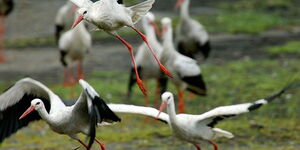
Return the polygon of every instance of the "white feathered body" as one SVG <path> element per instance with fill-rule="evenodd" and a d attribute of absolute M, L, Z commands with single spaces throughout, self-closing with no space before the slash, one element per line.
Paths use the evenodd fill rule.
<path fill-rule="evenodd" d="M 63 34 L 59 40 L 59 48 L 61 51 L 65 51 L 67 54 L 67 55 L 66 59 L 67 63 L 71 63 L 71 62 L 79 60 L 81 61 L 83 60 L 85 55 L 91 47 L 92 43 L 91 35 L 90 34 L 87 30 L 84 25 L 84 23 L 80 23 L 77 27 L 68 31 Z"/>
<path fill-rule="evenodd" d="M 131 7 L 125 7 L 124 5 L 118 4 L 116 0 L 102 0 L 94 3 L 88 4 L 88 13 L 86 17 L 84 17 L 87 21 L 91 22 L 99 28 L 109 33 L 113 34 L 119 29 L 122 27 L 126 26 L 133 27 L 136 22 L 144 15 L 148 12 L 154 2 L 154 0 L 149 0 Z"/>
<path fill-rule="evenodd" d="M 161 55 L 161 61 L 165 66 L 172 74 L 173 78 L 172 81 L 183 89 L 187 88 L 187 84 L 182 81 L 183 76 L 184 77 L 195 76 L 201 74 L 201 72 L 200 68 L 197 63 L 197 61 L 193 59 L 183 55 L 176 51 L 173 42 L 172 28 L 170 28 L 165 32 L 167 32 L 164 38 L 165 38 L 163 44 L 163 51 Z"/>

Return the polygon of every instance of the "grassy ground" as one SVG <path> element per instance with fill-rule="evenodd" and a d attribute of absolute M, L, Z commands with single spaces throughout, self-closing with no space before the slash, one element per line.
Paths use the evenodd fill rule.
<path fill-rule="evenodd" d="M 202 67 L 204 76 L 209 89 L 209 95 L 206 97 L 196 97 L 195 99 L 187 100 L 187 113 L 199 114 L 221 105 L 226 105 L 235 104 L 252 101 L 268 96 L 276 92 L 289 83 L 296 81 L 300 81 L 299 59 L 271 60 L 239 60 L 223 64 L 207 64 Z M 283 96 L 272 103 L 250 114 L 243 115 L 226 121 L 216 126 L 232 132 L 236 136 L 232 140 L 226 139 L 221 139 L 217 140 L 222 150 L 229 149 L 247 149 L 266 150 L 270 149 L 283 150 L 294 150 L 299 149 L 300 143 L 300 138 L 299 134 L 300 130 L 299 124 L 300 110 L 299 111 L 300 102 L 298 99 L 300 95 L 300 89 L 296 89 Z M 194 149 L 192 145 L 181 142 L 171 137 L 171 132 L 167 125 L 160 123 L 152 123 L 151 119 L 148 123 L 143 123 L 144 117 L 132 115 L 120 115 L 123 120 L 121 124 L 99 128 L 96 135 L 105 142 L 110 149 Z M 49 130 L 48 126 L 43 121 L 33 123 L 28 127 L 23 129 L 3 142 L 0 149 L 72 149 L 76 148 L 79 144 L 65 136 L 58 135 Z M 126 91 L 127 72 L 95 72 L 87 79 L 95 88 L 108 102 L 119 103 L 132 103 L 138 105 L 143 105 L 143 96 L 136 87 L 133 99 L 129 101 L 125 99 Z M 53 84 L 49 87 L 64 98 L 70 99 L 71 89 L 62 89 L 61 85 Z M 0 82 L 1 89 L 5 89 L 10 83 Z M 79 94 L 81 88 L 77 85 L 75 97 Z M 169 90 L 175 92 L 174 87 L 169 83 Z M 209 145 L 204 145 L 204 149 L 212 149 Z M 263 129 L 256 128 L 257 125 L 262 125 Z M 155 87 L 152 81 L 148 86 Z M 154 91 L 150 88 L 149 91 Z"/>

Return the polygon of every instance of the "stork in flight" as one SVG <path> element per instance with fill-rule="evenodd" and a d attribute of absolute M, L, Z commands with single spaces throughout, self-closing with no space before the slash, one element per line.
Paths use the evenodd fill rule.
<path fill-rule="evenodd" d="M 177 25 L 176 40 L 175 38 L 177 48 L 180 53 L 192 58 L 196 58 L 193 56 L 199 52 L 203 54 L 204 58 L 205 58 L 209 57 L 210 51 L 211 50 L 209 36 L 202 24 L 195 20 L 190 17 L 189 12 L 189 8 L 190 0 L 177 0 L 176 7 L 175 5 L 176 8 L 180 7 L 180 20 L 178 26 Z"/>
<path fill-rule="evenodd" d="M 72 70 L 70 64 L 71 66 L 73 62 L 77 62 L 77 81 L 84 78 L 83 71 L 83 61 L 85 57 L 85 56 L 89 51 L 91 49 L 92 43 L 91 35 L 90 34 L 87 30 L 84 24 L 82 23 L 83 24 L 79 24 L 77 28 L 71 29 L 68 31 L 62 34 L 59 40 L 58 45 L 60 53 L 60 60 L 65 69 L 64 74 L 64 86 L 73 86 L 75 82 L 75 79 L 74 79 Z"/>
<path fill-rule="evenodd" d="M 133 49 L 131 45 L 127 42 L 120 36 L 118 35 L 117 30 L 125 26 L 130 27 L 139 34 L 148 47 L 151 53 L 164 73 L 171 77 L 171 74 L 167 70 L 160 62 L 153 51 L 149 44 L 147 37 L 137 29 L 134 26 L 135 23 L 139 21 L 141 17 L 145 15 L 151 8 L 155 0 L 149 0 L 130 7 L 125 7 L 124 5 L 118 4 L 116 0 L 100 0 L 94 3 L 89 0 L 70 0 L 80 8 L 78 12 L 80 15 L 76 21 L 74 22 L 73 27 L 74 27 L 83 20 L 85 20 L 97 26 L 98 28 L 103 30 L 109 34 L 114 36 L 124 44 L 128 49 L 130 53 L 131 59 L 133 65 L 135 70 L 136 80 L 139 87 L 145 96 L 147 92 L 143 85 L 142 81 L 139 76 L 134 57 L 133 53 Z"/>
<path fill-rule="evenodd" d="M 161 21 L 163 28 L 162 38 L 163 40 L 163 51 L 160 59 L 161 61 L 167 68 L 171 73 L 173 77 L 171 81 L 174 83 L 177 88 L 179 100 L 178 101 L 179 112 L 182 113 L 184 112 L 184 92 L 186 89 L 193 93 L 194 93 L 201 96 L 206 96 L 207 92 L 206 84 L 205 83 L 202 76 L 202 72 L 199 65 L 198 66 L 197 61 L 189 57 L 183 55 L 176 51 L 175 47 L 173 43 L 173 35 L 172 22 L 170 18 L 165 17 Z"/>
<path fill-rule="evenodd" d="M 5 62 L 6 60 L 3 53 L 3 46 L 5 30 L 5 17 L 9 14 L 10 14 L 14 7 L 14 3 L 13 0 L 0 0 L 0 62 Z"/>
<path fill-rule="evenodd" d="M 212 141 L 221 137 L 232 138 L 234 137 L 232 133 L 215 127 L 220 121 L 236 116 L 241 114 L 250 112 L 257 109 L 279 97 L 288 90 L 300 86 L 299 82 L 298 84 L 293 84 L 284 88 L 278 92 L 274 94 L 263 99 L 258 100 L 254 102 L 227 106 L 222 106 L 218 107 L 200 115 L 182 114 L 176 114 L 175 110 L 173 94 L 169 92 L 165 92 L 162 96 L 162 103 L 159 111 L 154 108 L 131 105 L 121 104 L 108 104 L 109 108 L 116 113 L 121 113 L 140 114 L 148 116 L 159 119 L 159 120 L 168 124 L 172 130 L 174 136 L 183 141 L 189 142 L 195 146 L 197 150 L 201 150 L 199 144 L 205 142 L 212 144 L 215 150 L 219 150 L 217 144 Z M 167 114 L 161 111 L 167 106 Z"/>
<path fill-rule="evenodd" d="M 86 148 L 89 150 L 95 140 L 100 145 L 102 150 L 105 150 L 105 146 L 96 138 L 96 125 L 100 125 L 106 123 L 119 122 L 120 118 L 111 111 L 104 101 L 93 88 L 88 83 L 81 79 L 79 82 L 83 89 L 80 96 L 74 105 L 70 106 L 66 106 L 60 98 L 43 84 L 30 78 L 24 78 L 8 89 L 4 93 L 0 95 L 0 143 L 6 138 L 13 134 L 23 127 L 27 126 L 29 122 L 42 119 L 47 123 L 54 132 L 67 135 L 81 143 Z M 81 141 L 77 135 L 77 134 L 82 133 L 90 137 L 88 145 Z"/>
<path fill-rule="evenodd" d="M 56 15 L 55 22 L 55 38 L 57 43 L 59 39 L 63 32 L 69 31 L 67 30 L 72 27 L 74 15 L 78 7 L 71 2 L 72 1 L 67 0 L 67 1 L 58 11 Z M 117 1 L 119 4 L 123 4 L 123 0 L 119 0 Z M 96 0 L 91 0 L 94 1 Z"/>
<path fill-rule="evenodd" d="M 147 89 L 147 84 L 146 84 L 149 79 L 155 79 L 157 84 L 155 92 L 155 97 L 154 102 L 156 108 L 159 105 L 158 100 L 161 94 L 166 91 L 167 82 L 168 78 L 164 76 L 156 62 L 154 58 L 150 57 L 150 53 L 147 51 L 147 47 L 145 43 L 141 44 L 135 56 L 137 68 L 141 78 L 144 82 Z M 149 45 L 153 48 L 154 52 L 159 59 L 163 49 L 163 48 L 156 36 L 157 33 L 159 36 L 159 30 L 155 22 L 155 17 L 153 13 L 149 12 L 141 19 L 142 26 L 145 33 L 149 40 Z M 127 94 L 129 99 L 131 97 L 132 89 L 132 88 L 136 82 L 134 74 L 134 69 L 132 66 L 129 78 L 128 90 Z M 144 105 L 148 107 L 148 96 L 145 96 Z"/>

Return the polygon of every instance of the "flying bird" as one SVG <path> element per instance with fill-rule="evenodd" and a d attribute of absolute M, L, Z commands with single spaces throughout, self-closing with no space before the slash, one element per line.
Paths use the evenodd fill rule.
<path fill-rule="evenodd" d="M 74 105 L 70 106 L 66 106 L 60 98 L 43 84 L 30 78 L 25 78 L 20 80 L 2 94 L 0 96 L 0 143 L 6 138 L 13 134 L 23 127 L 27 126 L 32 121 L 43 119 L 50 127 L 54 132 L 67 135 L 81 143 L 86 148 L 89 150 L 95 140 L 101 147 L 104 150 L 105 146 L 96 138 L 96 125 L 100 125 L 104 123 L 120 122 L 120 118 L 113 113 L 108 107 L 104 101 L 93 88 L 88 83 L 81 79 L 79 82 L 83 89 L 80 96 Z M 80 140 L 77 134 L 82 133 L 90 137 L 89 143 L 87 144 Z"/>
<path fill-rule="evenodd" d="M 60 55 L 60 60 L 65 69 L 64 74 L 64 86 L 73 86 L 75 82 L 75 80 L 73 76 L 73 73 L 70 67 L 70 66 L 73 62 L 77 62 L 77 76 L 78 80 L 77 81 L 84 78 L 83 71 L 83 61 L 85 56 L 89 51 L 91 49 L 92 43 L 91 35 L 90 34 L 83 23 L 79 24 L 77 28 L 70 29 L 70 30 L 62 34 L 59 40 L 58 47 L 59 47 Z"/>
<path fill-rule="evenodd" d="M 199 65 L 198 66 L 197 61 L 189 57 L 183 55 L 176 51 L 175 47 L 173 43 L 173 35 L 172 22 L 170 18 L 165 17 L 161 21 L 163 28 L 162 38 L 163 40 L 163 51 L 160 59 L 161 61 L 166 67 L 169 70 L 173 77 L 171 81 L 174 83 L 177 89 L 179 100 L 178 98 L 179 103 L 178 101 L 179 112 L 182 113 L 184 112 L 184 92 L 186 89 L 193 93 L 194 93 L 201 96 L 206 96 L 207 92 L 206 84 L 205 83 L 203 79 L 202 72 Z"/>
<path fill-rule="evenodd" d="M 158 65 L 153 57 L 150 57 L 150 53 L 147 51 L 147 47 L 145 43 L 144 43 L 142 44 L 141 44 L 135 56 L 136 60 L 136 64 L 138 72 L 139 73 L 141 78 L 144 82 L 147 89 L 147 81 L 150 79 L 156 79 L 157 87 L 156 85 L 155 98 L 155 106 L 158 106 L 158 103 L 159 95 L 166 91 L 167 81 L 168 79 L 163 74 Z M 157 57 L 160 58 L 161 53 L 163 50 L 163 48 L 156 36 L 157 32 L 159 30 L 155 22 L 155 17 L 153 13 L 149 12 L 141 19 L 142 26 L 147 37 L 148 37 L 149 43 Z M 131 97 L 132 89 L 132 88 L 136 82 L 134 73 L 134 69 L 132 66 L 129 78 L 128 90 L 127 94 L 129 99 Z M 148 106 L 148 96 L 145 96 L 145 106 Z"/>
<path fill-rule="evenodd" d="M 139 76 L 134 57 L 133 53 L 133 49 L 131 45 L 120 36 L 118 35 L 117 30 L 125 26 L 129 27 L 138 33 L 146 44 L 150 51 L 153 56 L 164 73 L 171 77 L 170 73 L 167 70 L 160 62 L 153 51 L 149 44 L 147 37 L 137 29 L 134 26 L 135 23 L 139 21 L 141 17 L 145 15 L 151 8 L 155 0 L 149 0 L 130 7 L 125 7 L 124 5 L 118 4 L 116 0 L 101 0 L 94 3 L 89 0 L 70 0 L 74 3 L 81 8 L 77 11 L 80 15 L 73 25 L 74 27 L 83 20 L 88 21 L 109 34 L 114 36 L 124 44 L 128 49 L 130 53 L 132 63 L 134 67 L 136 77 L 136 81 L 139 87 L 145 96 L 147 92 L 143 85 L 142 81 Z"/>
<path fill-rule="evenodd" d="M 3 46 L 5 30 L 5 17 L 12 12 L 13 8 L 14 8 L 14 4 L 13 0 L 0 0 L 0 62 L 5 62 L 6 60 L 3 53 Z"/>
<path fill-rule="evenodd" d="M 55 38 L 57 43 L 59 39 L 62 34 L 63 33 L 69 30 L 72 26 L 74 20 L 73 19 L 78 8 L 74 3 L 68 0 L 58 11 L 55 18 Z M 123 4 L 123 0 L 119 0 L 117 1 L 119 4 Z M 92 0 L 93 2 L 96 0 Z"/>
<path fill-rule="evenodd" d="M 139 106 L 122 104 L 108 104 L 109 108 L 116 113 L 120 113 L 139 114 L 148 116 L 159 119 L 159 120 L 168 124 L 172 130 L 174 136 L 183 141 L 189 142 L 195 146 L 197 150 L 201 150 L 199 144 L 205 142 L 212 144 L 214 148 L 214 150 L 218 150 L 218 146 L 213 140 L 221 137 L 232 138 L 234 137 L 232 133 L 215 127 L 218 123 L 224 120 L 241 114 L 250 112 L 255 110 L 279 97 L 288 90 L 300 86 L 299 82 L 298 84 L 293 84 L 284 88 L 278 92 L 274 94 L 263 99 L 258 100 L 254 102 L 227 106 L 222 106 L 218 107 L 200 115 L 182 114 L 176 114 L 173 94 L 169 92 L 165 92 L 161 97 L 162 99 L 162 103 L 159 111 L 155 108 Z M 166 107 L 167 109 L 167 114 L 161 111 Z"/>
<path fill-rule="evenodd" d="M 203 25 L 199 22 L 191 18 L 189 14 L 189 8 L 190 0 L 177 0 L 176 7 L 176 8 L 180 7 L 180 19 L 179 23 L 177 27 L 176 38 L 175 40 L 177 48 L 180 53 L 192 58 L 195 58 L 194 55 L 200 52 L 203 54 L 204 58 L 210 57 L 209 56 L 211 49 L 209 36 Z"/>

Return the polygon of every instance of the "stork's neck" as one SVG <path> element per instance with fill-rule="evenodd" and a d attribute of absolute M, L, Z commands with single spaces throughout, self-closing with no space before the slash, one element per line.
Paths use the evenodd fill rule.
<path fill-rule="evenodd" d="M 143 27 L 146 35 L 148 39 L 152 42 L 154 43 L 152 44 L 158 44 L 159 43 L 157 39 L 154 27 L 148 24 L 146 25 L 143 26 Z"/>
<path fill-rule="evenodd" d="M 174 122 L 178 121 L 176 119 L 176 114 L 174 100 L 170 100 L 170 101 L 167 105 L 167 112 L 169 116 L 170 120 L 170 122 L 176 123 Z"/>
<path fill-rule="evenodd" d="M 189 6 L 190 0 L 184 0 L 184 1 L 180 7 L 180 15 L 182 19 L 186 19 L 190 18 L 189 11 Z"/>
<path fill-rule="evenodd" d="M 43 105 L 43 107 L 37 110 L 37 111 L 42 119 L 46 121 L 48 124 L 51 124 L 52 120 L 48 112 L 47 112 L 45 107 Z"/>
<path fill-rule="evenodd" d="M 162 53 L 162 59 L 168 59 L 175 56 L 176 54 L 175 47 L 173 43 L 173 33 L 172 28 L 170 25 L 167 30 L 164 32 L 166 32 L 163 38 L 163 47 L 164 49 Z"/>

